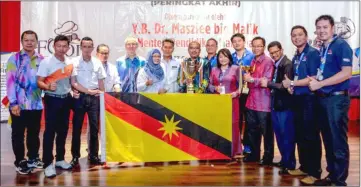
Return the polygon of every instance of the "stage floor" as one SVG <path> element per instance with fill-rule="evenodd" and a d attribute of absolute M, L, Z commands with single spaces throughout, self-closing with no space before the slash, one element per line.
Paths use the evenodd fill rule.
<path fill-rule="evenodd" d="M 92 167 L 87 164 L 86 139 L 86 129 L 83 127 L 82 139 L 80 168 L 69 171 L 57 170 L 58 176 L 52 179 L 45 178 L 42 170 L 38 170 L 29 176 L 17 175 L 13 165 L 14 157 L 11 145 L 11 134 L 6 124 L 1 124 L 1 186 L 80 186 L 141 186 L 166 185 L 209 186 L 213 185 L 232 186 L 299 186 L 301 177 L 285 176 L 280 176 L 278 173 L 279 169 L 275 167 L 262 167 L 255 163 L 205 162 L 177 163 L 147 163 L 139 166 L 137 163 L 124 163 L 121 165 L 114 163 L 109 163 L 109 167 L 102 167 L 100 166 Z M 350 122 L 349 127 L 350 163 L 349 175 L 347 182 L 349 186 L 360 186 L 360 127 L 359 122 Z M 71 130 L 69 130 L 66 147 L 66 160 L 71 161 L 70 145 L 71 141 Z M 327 175 L 326 169 L 325 152 L 323 149 L 322 166 L 323 170 L 322 177 Z M 279 161 L 280 157 L 279 152 L 277 147 L 275 147 L 275 157 L 274 161 Z M 41 131 L 40 140 L 42 141 L 43 127 Z M 40 147 L 40 154 L 41 156 L 42 147 Z"/>

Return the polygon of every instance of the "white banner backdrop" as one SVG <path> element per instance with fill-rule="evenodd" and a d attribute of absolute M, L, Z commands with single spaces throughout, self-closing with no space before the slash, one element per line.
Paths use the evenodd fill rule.
<path fill-rule="evenodd" d="M 39 51 L 46 56 L 52 51 L 50 40 L 58 34 L 65 34 L 73 39 L 73 45 L 68 55 L 73 56 L 80 55 L 79 40 L 85 36 L 92 37 L 96 45 L 103 43 L 108 44 L 111 49 L 110 60 L 114 61 L 125 53 L 124 40 L 128 35 L 133 35 L 139 38 L 140 45 L 137 53 L 145 57 L 150 48 L 161 48 L 161 40 L 167 37 L 176 39 L 175 56 L 187 56 L 187 46 L 190 40 L 198 40 L 202 45 L 202 55 L 206 55 L 205 44 L 207 39 L 213 37 L 219 41 L 219 49 L 225 47 L 232 49 L 230 38 L 235 32 L 241 32 L 246 36 L 247 48 L 250 48 L 249 43 L 254 36 L 261 36 L 265 38 L 267 43 L 277 40 L 283 44 L 286 54 L 290 57 L 294 54 L 295 48 L 290 41 L 290 32 L 293 25 L 304 25 L 308 31 L 310 40 L 314 39 L 315 19 L 322 14 L 329 14 L 333 16 L 336 22 L 337 32 L 344 32 L 349 37 L 348 41 L 353 48 L 359 47 L 359 2 L 337 2 L 331 1 L 311 2 L 263 2 L 219 1 L 155 1 L 133 2 L 44 2 L 27 1 L 22 3 L 21 30 L 31 29 L 37 32 L 40 38 L 39 45 Z"/>
<path fill-rule="evenodd" d="M 333 16 L 336 22 L 336 33 L 342 33 L 353 49 L 359 48 L 359 2 L 337 2 L 333 1 L 307 2 L 281 2 L 271 1 L 266 2 L 258 1 L 253 2 L 233 1 L 169 1 L 107 2 L 103 1 L 95 2 L 89 2 L 81 1 L 77 2 L 21 1 L 21 32 L 30 29 L 38 33 L 39 37 L 38 51 L 46 57 L 53 52 L 52 42 L 56 35 L 63 34 L 69 36 L 72 40 L 71 48 L 67 54 L 71 57 L 78 56 L 80 52 L 79 44 L 82 37 L 89 36 L 94 40 L 95 45 L 104 43 L 110 46 L 110 61 L 114 62 L 117 58 L 125 54 L 124 43 L 125 38 L 130 35 L 138 37 L 139 45 L 138 54 L 145 57 L 148 51 L 153 48 L 160 48 L 162 38 L 174 38 L 176 43 L 174 57 L 188 56 L 187 49 L 189 41 L 198 40 L 202 46 L 202 56 L 206 56 L 205 44 L 207 39 L 213 37 L 219 41 L 218 49 L 226 47 L 233 51 L 230 38 L 234 33 L 241 32 L 246 36 L 247 48 L 250 48 L 250 40 L 256 36 L 261 36 L 265 38 L 267 44 L 272 41 L 277 40 L 281 42 L 288 57 L 292 58 L 295 48 L 290 39 L 291 28 L 295 25 L 304 25 L 308 32 L 311 44 L 315 38 L 315 19 L 322 14 L 329 14 Z M 358 70 L 360 64 L 355 62 L 354 71 Z"/>

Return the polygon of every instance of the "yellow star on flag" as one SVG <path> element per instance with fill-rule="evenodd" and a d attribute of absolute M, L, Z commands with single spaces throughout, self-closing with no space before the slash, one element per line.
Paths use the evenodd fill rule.
<path fill-rule="evenodd" d="M 175 136 L 179 137 L 177 133 L 177 130 L 182 130 L 182 128 L 176 126 L 178 125 L 178 124 L 181 120 L 174 122 L 174 114 L 171 119 L 171 120 L 168 119 L 166 115 L 165 116 L 165 122 L 160 121 L 160 123 L 164 126 L 160 128 L 159 127 L 158 131 L 164 131 L 162 138 L 163 138 L 168 134 L 170 141 L 172 138 L 173 133 Z"/>

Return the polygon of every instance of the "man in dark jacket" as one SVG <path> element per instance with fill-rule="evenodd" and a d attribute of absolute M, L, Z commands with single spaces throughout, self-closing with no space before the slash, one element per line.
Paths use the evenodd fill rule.
<path fill-rule="evenodd" d="M 261 87 L 267 87 L 271 89 L 271 111 L 272 125 L 275 133 L 278 146 L 281 156 L 282 157 L 280 162 L 274 165 L 281 167 L 280 174 L 288 174 L 287 170 L 291 169 L 295 169 L 296 162 L 295 157 L 295 133 L 293 119 L 293 112 L 291 111 L 292 95 L 289 94 L 286 88 L 283 87 L 282 82 L 285 76 L 289 77 L 293 77 L 293 69 L 292 62 L 283 54 L 283 50 L 281 44 L 277 41 L 273 41 L 268 46 L 268 50 L 272 58 L 275 62 L 275 69 L 272 81 L 271 82 L 264 78 L 261 81 Z"/>

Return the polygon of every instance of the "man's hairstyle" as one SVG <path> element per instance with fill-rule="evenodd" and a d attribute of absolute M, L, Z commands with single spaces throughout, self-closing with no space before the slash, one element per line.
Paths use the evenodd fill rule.
<path fill-rule="evenodd" d="M 245 41 L 245 36 L 243 34 L 239 33 L 234 33 L 236 34 L 232 35 L 231 40 L 232 43 L 234 41 L 232 40 L 236 37 L 238 37 L 242 38 L 243 41 Z"/>
<path fill-rule="evenodd" d="M 68 37 L 64 35 L 57 35 L 54 40 L 54 44 L 59 41 L 66 41 L 68 45 L 70 45 L 70 41 Z"/>
<path fill-rule="evenodd" d="M 93 44 L 94 46 L 93 41 L 90 37 L 84 37 L 81 39 L 80 46 L 82 46 L 82 42 L 85 41 L 91 41 L 92 42 L 92 46 Z"/>
<path fill-rule="evenodd" d="M 191 41 L 188 46 L 188 50 L 191 45 L 192 44 L 196 44 L 200 47 L 198 48 L 201 48 L 201 46 L 199 42 L 195 41 Z"/>
<path fill-rule="evenodd" d="M 272 47 L 276 46 L 280 49 L 282 49 L 282 46 L 280 42 L 276 41 L 271 41 L 273 42 L 269 43 L 267 48 L 268 50 Z"/>
<path fill-rule="evenodd" d="M 217 55 L 217 67 L 220 68 L 221 68 L 221 64 L 219 60 L 219 55 L 221 54 L 225 56 L 229 59 L 229 64 L 227 65 L 232 66 L 233 62 L 233 60 L 230 50 L 226 48 L 224 48 L 220 50 L 219 51 Z"/>
<path fill-rule="evenodd" d="M 218 41 L 214 38 L 209 38 L 206 43 L 209 43 L 207 42 L 213 40 L 216 44 L 217 47 L 218 45 Z"/>
<path fill-rule="evenodd" d="M 293 26 L 291 30 L 291 36 L 293 31 L 293 30 L 298 29 L 302 29 L 305 35 L 308 36 L 308 33 L 306 29 L 304 29 L 306 28 L 300 25 L 295 25 L 297 26 Z"/>
<path fill-rule="evenodd" d="M 21 41 L 23 41 L 25 33 L 26 34 L 30 35 L 28 34 L 34 34 L 37 41 L 38 41 L 38 37 L 37 33 L 31 30 L 28 30 L 24 31 L 21 35 Z"/>
<path fill-rule="evenodd" d="M 162 41 L 162 45 L 163 47 L 165 42 L 171 43 L 174 48 L 174 46 L 175 44 L 173 39 L 167 38 L 163 40 Z"/>
<path fill-rule="evenodd" d="M 99 53 L 100 52 L 100 48 L 103 47 L 104 47 L 108 48 L 109 51 L 109 47 L 109 46 L 105 44 L 99 44 L 96 49 L 96 52 Z"/>
<path fill-rule="evenodd" d="M 262 40 L 263 46 L 267 45 L 266 44 L 266 42 L 264 38 L 259 36 L 258 36 L 252 39 L 252 44 L 253 46 L 253 42 L 256 40 Z"/>
<path fill-rule="evenodd" d="M 322 15 L 318 17 L 315 22 L 315 25 L 317 25 L 318 21 L 323 20 L 329 20 L 329 21 L 332 27 L 333 25 L 334 27 L 334 20 L 332 16 L 330 15 Z"/>

